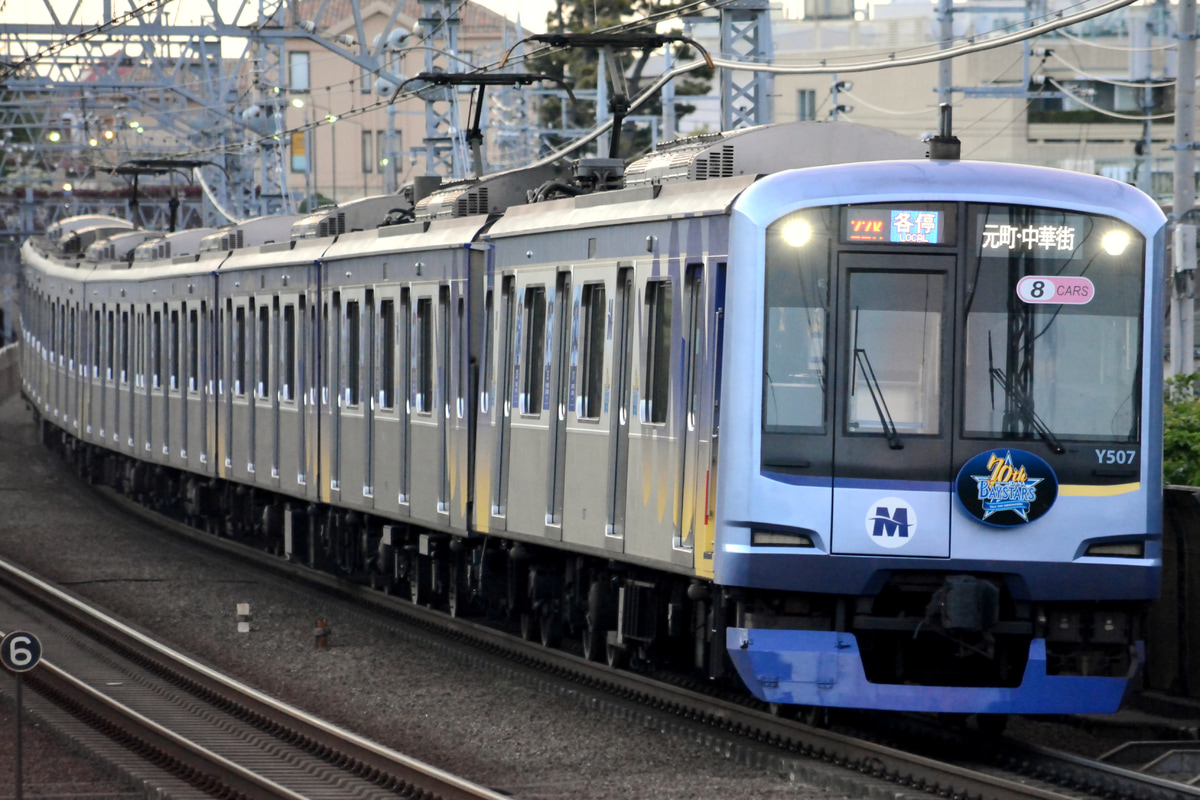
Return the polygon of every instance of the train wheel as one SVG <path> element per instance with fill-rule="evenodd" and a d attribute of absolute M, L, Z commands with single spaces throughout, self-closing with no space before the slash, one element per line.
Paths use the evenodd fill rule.
<path fill-rule="evenodd" d="M 585 660 L 593 662 L 598 662 L 605 653 L 605 648 L 602 634 L 592 630 L 585 626 L 582 633 L 582 649 Z"/>
<path fill-rule="evenodd" d="M 542 645 L 546 647 L 556 647 L 561 643 L 562 633 L 561 621 L 548 603 L 542 607 L 538 617 L 540 640 Z"/>
<path fill-rule="evenodd" d="M 533 641 L 537 633 L 538 628 L 537 621 L 533 611 L 525 611 L 520 613 L 520 634 L 522 639 L 526 641 Z"/>
<path fill-rule="evenodd" d="M 430 602 L 429 562 L 420 556 L 414 556 L 409 571 L 409 599 L 415 605 L 426 605 Z"/>
<path fill-rule="evenodd" d="M 617 668 L 624 666 L 626 659 L 626 650 L 611 643 L 606 645 L 606 662 L 610 667 Z"/>

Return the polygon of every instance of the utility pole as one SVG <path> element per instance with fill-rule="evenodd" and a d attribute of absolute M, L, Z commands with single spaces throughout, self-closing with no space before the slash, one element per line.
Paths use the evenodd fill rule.
<path fill-rule="evenodd" d="M 953 46 L 953 0 L 939 0 L 938 11 L 940 49 L 945 50 Z M 939 105 L 952 103 L 952 59 L 946 58 L 938 62 L 938 99 Z"/>
<path fill-rule="evenodd" d="M 1195 204 L 1195 142 L 1193 134 L 1195 111 L 1196 51 L 1196 0 L 1179 0 L 1177 29 L 1175 34 L 1178 50 L 1178 70 L 1176 87 L 1175 138 L 1172 148 L 1175 152 L 1172 216 L 1175 220 L 1173 247 L 1174 256 L 1171 306 L 1170 367 L 1172 375 L 1191 375 L 1194 371 L 1194 272 L 1196 265 L 1196 228 L 1190 213 Z"/>

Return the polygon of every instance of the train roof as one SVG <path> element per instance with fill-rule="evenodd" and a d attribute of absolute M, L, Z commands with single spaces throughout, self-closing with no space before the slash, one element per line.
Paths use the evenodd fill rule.
<path fill-rule="evenodd" d="M 758 220 L 775 219 L 795 209 L 813 205 L 833 205 L 873 202 L 950 199 L 1071 209 L 1083 212 L 1124 218 L 1139 228 L 1144 235 L 1153 236 L 1166 220 L 1160 208 L 1150 197 L 1128 184 L 1108 178 L 1043 167 L 1004 163 L 948 160 L 920 160 L 827 166 L 767 176 L 737 201 L 736 209 Z"/>

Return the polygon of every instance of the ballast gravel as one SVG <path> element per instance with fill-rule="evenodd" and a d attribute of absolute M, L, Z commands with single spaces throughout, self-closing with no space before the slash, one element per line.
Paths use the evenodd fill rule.
<path fill-rule="evenodd" d="M 514 797 L 670 800 L 836 799 L 844 796 L 735 763 L 711 748 L 588 709 L 570 698 L 538 691 L 535 685 L 496 674 L 445 653 L 433 652 L 341 610 L 337 603 L 231 564 L 230 560 L 157 536 L 151 525 L 130 518 L 87 487 L 39 442 L 38 431 L 23 400 L 14 397 L 0 406 L 0 556 L 59 584 L 169 644 L 262 691 L 398 751 Z M 77 793 L 53 784 L 64 770 L 26 771 L 26 797 L 130 796 L 124 788 L 47 735 L 26 741 L 24 763 L 62 763 L 78 771 Z M 330 649 L 317 650 L 314 636 L 317 619 L 328 619 Z M 3 775 L 11 774 L 11 747 L 0 746 L 0 796 L 6 796 Z M 237 603 L 250 604 L 250 633 L 238 633 Z M 0 715 L 0 740 L 12 736 Z"/>

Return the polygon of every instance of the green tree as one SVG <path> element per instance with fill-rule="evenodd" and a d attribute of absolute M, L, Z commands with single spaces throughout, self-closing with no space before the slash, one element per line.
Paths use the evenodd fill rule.
<path fill-rule="evenodd" d="M 1164 479 L 1166 483 L 1190 486 L 1200 486 L 1200 398 L 1196 394 L 1200 374 L 1184 375 L 1168 380 L 1165 394 L 1163 427 Z"/>
<path fill-rule="evenodd" d="M 604 31 L 635 20 L 666 14 L 683 4 L 680 0 L 559 0 L 555 10 L 547 15 L 547 28 L 549 32 L 581 34 Z M 529 68 L 547 73 L 567 82 L 576 90 L 596 89 L 599 59 L 603 57 L 599 49 L 574 47 L 540 57 Z M 564 110 L 559 99 L 550 97 L 540 107 L 540 122 L 543 128 L 560 128 L 589 129 L 595 125 L 597 108 L 590 101 L 571 104 Z M 636 97 L 655 76 L 648 77 L 643 73 L 654 51 L 629 49 L 615 52 L 624 69 L 630 98 Z M 652 145 L 649 129 L 635 130 L 627 124 L 623 129 L 620 154 L 625 159 L 647 152 Z M 709 91 L 713 71 L 704 69 L 692 72 L 676 83 L 676 96 L 703 95 Z M 632 113 L 643 115 L 660 115 L 662 111 L 661 98 L 657 97 Z M 677 100 L 675 106 L 677 120 L 695 111 L 695 105 Z M 692 49 L 682 44 L 675 46 L 676 62 L 693 58 Z M 552 146 L 560 146 L 574 137 L 549 137 Z M 653 33 L 653 25 L 637 29 Z"/>

